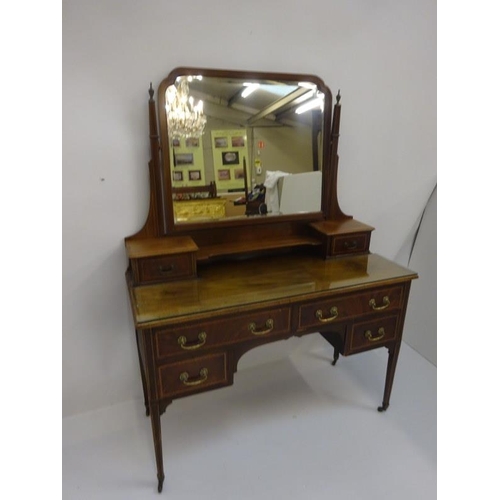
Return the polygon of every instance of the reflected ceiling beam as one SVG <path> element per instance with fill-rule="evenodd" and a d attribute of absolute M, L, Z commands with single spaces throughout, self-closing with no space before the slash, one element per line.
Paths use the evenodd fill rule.
<path fill-rule="evenodd" d="M 213 102 L 207 99 L 204 104 L 204 112 L 207 117 L 219 120 L 223 122 L 231 123 L 240 127 L 245 127 L 250 114 L 244 110 L 240 110 L 235 108 L 229 108 L 223 104 Z M 276 124 L 267 120 L 261 120 L 253 126 L 268 126 L 271 124 L 274 126 L 283 126 L 280 124 Z"/>
<path fill-rule="evenodd" d="M 216 97 L 196 90 L 190 90 L 190 94 L 197 99 L 201 99 L 204 103 L 204 112 L 207 117 L 211 117 L 216 119 L 225 120 L 238 126 L 244 127 L 249 125 L 248 121 L 250 117 L 255 116 L 260 113 L 259 109 L 246 106 L 240 103 L 236 102 L 230 107 L 227 100 L 220 97 Z M 266 127 L 299 126 L 303 125 L 298 115 L 292 114 L 288 118 L 278 119 L 275 115 L 265 117 L 256 121 L 252 122 L 251 126 Z"/>
<path fill-rule="evenodd" d="M 228 103 L 228 107 L 230 107 L 240 98 L 244 88 L 240 90 L 239 90 L 229 98 Z"/>
<path fill-rule="evenodd" d="M 190 90 L 190 95 L 197 98 L 202 100 L 205 102 L 212 102 L 212 103 L 228 107 L 228 101 L 220 97 L 215 97 L 209 94 L 199 91 L 191 89 Z"/>
<path fill-rule="evenodd" d="M 264 108 L 258 113 L 254 115 L 247 120 L 247 124 L 249 125 L 262 118 L 287 105 L 306 93 L 310 92 L 311 89 L 301 87 L 286 96 L 274 102 L 268 106 Z"/>
<path fill-rule="evenodd" d="M 275 86 L 282 85 L 282 82 L 270 80 L 260 80 L 254 81 L 256 80 L 249 79 L 247 83 L 244 83 L 242 88 L 241 88 L 231 96 L 228 100 L 228 105 L 230 108 L 234 104 L 241 99 L 244 99 L 243 94 L 249 85 L 257 85 L 257 88 L 254 90 L 259 90 L 258 86 L 262 87 L 269 86 Z"/>

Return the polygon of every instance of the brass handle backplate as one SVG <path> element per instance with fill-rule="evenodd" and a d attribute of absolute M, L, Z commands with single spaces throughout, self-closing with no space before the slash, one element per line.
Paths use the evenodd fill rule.
<path fill-rule="evenodd" d="M 374 310 L 383 310 L 387 308 L 390 304 L 390 300 L 388 296 L 384 296 L 382 300 L 382 305 L 380 306 L 376 306 L 376 301 L 373 297 L 369 302 L 369 306 Z"/>
<path fill-rule="evenodd" d="M 208 376 L 208 369 L 206 368 L 202 368 L 199 373 L 199 378 L 198 378 L 194 380 L 189 380 L 190 377 L 188 372 L 182 372 L 179 378 L 182 383 L 187 386 L 195 386 L 201 384 L 207 380 Z"/>
<path fill-rule="evenodd" d="M 168 274 L 174 271 L 175 269 L 175 268 L 174 264 L 171 264 L 167 266 L 159 266 L 159 272 L 162 274 Z"/>
<path fill-rule="evenodd" d="M 372 342 L 380 340 L 384 337 L 386 332 L 385 331 L 383 327 L 382 327 L 378 329 L 378 335 L 374 337 L 370 329 L 364 332 L 364 336 L 367 340 Z"/>
<path fill-rule="evenodd" d="M 338 316 L 338 311 L 337 307 L 333 306 L 330 310 L 330 316 L 326 318 L 323 318 L 323 313 L 321 309 L 318 309 L 315 314 L 317 319 L 322 322 L 325 323 L 335 320 Z"/>
<path fill-rule="evenodd" d="M 187 344 L 187 338 L 184 336 L 180 336 L 178 339 L 178 343 L 182 349 L 187 350 L 194 350 L 199 348 L 205 344 L 206 342 L 207 336 L 206 332 L 203 331 L 198 334 L 198 338 L 199 342 L 195 344 Z"/>
<path fill-rule="evenodd" d="M 265 324 L 265 329 L 261 330 L 258 330 L 257 327 L 256 323 L 253 322 L 249 324 L 248 328 L 252 334 L 257 335 L 264 335 L 271 332 L 274 328 L 274 324 L 273 319 L 268 319 Z"/>
<path fill-rule="evenodd" d="M 344 247 L 348 250 L 353 250 L 357 248 L 358 244 L 359 243 L 355 240 L 351 241 L 347 241 L 344 243 Z"/>

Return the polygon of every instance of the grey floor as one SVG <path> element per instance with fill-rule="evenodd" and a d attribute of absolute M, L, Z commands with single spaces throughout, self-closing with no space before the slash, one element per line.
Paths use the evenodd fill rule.
<path fill-rule="evenodd" d="M 144 414 L 142 401 L 134 401 L 86 414 L 63 419 L 63 499 L 144 499 L 151 498 L 207 500 L 214 499 L 315 499 L 424 500 L 437 498 L 436 449 L 436 368 L 404 343 L 401 351 L 390 407 L 384 414 L 375 410 L 381 401 L 387 355 L 385 348 L 338 360 L 337 367 L 330 366 L 331 349 L 317 334 L 306 339 L 291 339 L 300 343 L 291 356 L 240 370 L 235 376 L 234 386 L 175 401 L 162 417 L 163 448 L 166 478 L 162 495 L 156 492 L 156 473 L 150 423 Z"/>

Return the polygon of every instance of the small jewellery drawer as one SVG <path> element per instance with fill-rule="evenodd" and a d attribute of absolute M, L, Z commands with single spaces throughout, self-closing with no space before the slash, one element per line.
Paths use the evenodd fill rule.
<path fill-rule="evenodd" d="M 396 339 L 397 316 L 390 316 L 378 319 L 374 319 L 370 321 L 354 323 L 348 334 L 347 347 L 345 354 L 352 352 L 369 349 L 375 346 L 384 344 Z"/>
<path fill-rule="evenodd" d="M 159 389 L 161 397 L 169 397 L 181 395 L 193 392 L 199 392 L 207 388 L 214 388 L 214 386 L 221 386 L 230 384 L 228 379 L 226 353 L 217 353 L 198 357 L 183 361 L 173 363 L 159 367 Z"/>
<path fill-rule="evenodd" d="M 332 247 L 332 255 L 339 255 L 368 252 L 369 249 L 371 233 L 369 232 L 363 233 L 345 235 L 334 237 Z"/>
<path fill-rule="evenodd" d="M 299 319 L 299 328 L 302 329 L 325 326 L 331 323 L 336 323 L 355 316 L 374 313 L 384 312 L 398 309 L 401 305 L 402 289 L 401 285 L 393 287 L 378 289 L 372 291 L 333 297 L 329 299 L 324 299 L 306 304 L 300 306 Z"/>
<path fill-rule="evenodd" d="M 184 253 L 182 254 L 177 254 L 137 259 L 136 263 L 137 276 L 133 276 L 138 283 L 148 283 L 165 281 L 182 278 L 194 277 L 195 273 L 195 262 L 193 253 Z"/>
<path fill-rule="evenodd" d="M 338 322 L 349 317 L 350 300 L 345 298 L 332 298 L 330 299 L 315 302 L 305 305 L 301 305 L 299 311 L 299 328 L 304 329 L 312 327 L 318 327 L 325 326 L 332 323 Z"/>
<path fill-rule="evenodd" d="M 290 331 L 290 308 L 279 308 L 254 312 L 233 317 L 204 321 L 186 326 L 173 327 L 166 329 L 160 329 L 156 331 L 156 353 L 158 359 L 179 354 L 200 352 L 207 348 L 228 344 L 239 341 L 265 337 L 286 333 Z"/>

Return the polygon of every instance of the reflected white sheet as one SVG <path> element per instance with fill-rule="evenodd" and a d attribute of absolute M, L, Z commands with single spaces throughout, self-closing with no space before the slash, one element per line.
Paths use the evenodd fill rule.
<path fill-rule="evenodd" d="M 280 212 L 283 214 L 291 214 L 305 212 L 316 212 L 321 210 L 322 173 L 318 171 L 289 175 L 279 180 L 282 184 L 280 202 Z"/>

